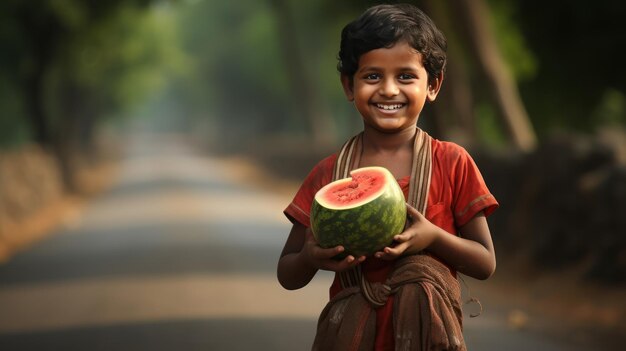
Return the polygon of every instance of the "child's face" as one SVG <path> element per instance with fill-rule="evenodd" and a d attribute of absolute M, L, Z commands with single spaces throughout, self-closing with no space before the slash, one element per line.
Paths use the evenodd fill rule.
<path fill-rule="evenodd" d="M 366 126 L 386 133 L 399 131 L 408 128 L 414 128 L 426 100 L 432 101 L 436 98 L 441 82 L 441 77 L 432 80 L 432 85 L 428 85 L 428 75 L 422 63 L 422 56 L 406 42 L 400 42 L 389 48 L 381 48 L 370 51 L 362 55 L 359 60 L 359 66 L 351 83 L 348 77 L 342 77 L 342 83 L 346 94 L 349 100 L 353 100 L 357 109 L 363 118 Z"/>

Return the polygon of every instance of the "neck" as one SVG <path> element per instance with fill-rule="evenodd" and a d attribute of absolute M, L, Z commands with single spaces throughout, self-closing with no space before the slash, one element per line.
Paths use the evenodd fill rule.
<path fill-rule="evenodd" d="M 395 133 L 383 133 L 371 128 L 365 128 L 363 136 L 363 147 L 366 149 L 370 149 L 379 152 L 394 152 L 408 148 L 412 150 L 416 131 L 416 127 L 410 127 Z"/>

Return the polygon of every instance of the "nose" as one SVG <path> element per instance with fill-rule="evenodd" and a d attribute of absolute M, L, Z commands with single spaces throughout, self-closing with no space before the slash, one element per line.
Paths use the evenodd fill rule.
<path fill-rule="evenodd" d="M 380 89 L 379 90 L 379 94 L 383 96 L 391 97 L 395 96 L 399 94 L 399 89 L 397 84 L 394 79 L 393 79 L 387 78 L 389 79 L 384 79 L 381 83 Z"/>

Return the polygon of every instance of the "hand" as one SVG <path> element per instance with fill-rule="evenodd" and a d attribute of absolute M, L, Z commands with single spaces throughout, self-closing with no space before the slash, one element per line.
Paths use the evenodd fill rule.
<path fill-rule="evenodd" d="M 439 228 L 426 219 L 422 214 L 413 207 L 407 204 L 407 212 L 410 223 L 403 232 L 393 237 L 396 244 L 390 247 L 386 247 L 381 251 L 375 253 L 375 257 L 387 260 L 393 260 L 403 255 L 415 254 L 429 247 L 438 238 Z"/>
<path fill-rule="evenodd" d="M 338 260 L 333 257 L 345 251 L 343 246 L 337 246 L 333 248 L 327 248 L 327 249 L 320 247 L 311 230 L 307 229 L 305 232 L 305 242 L 301 252 L 307 265 L 311 266 L 317 269 L 327 270 L 336 272 L 340 272 L 352 268 L 365 260 L 365 255 L 357 258 L 351 255 L 349 255 L 341 260 Z"/>

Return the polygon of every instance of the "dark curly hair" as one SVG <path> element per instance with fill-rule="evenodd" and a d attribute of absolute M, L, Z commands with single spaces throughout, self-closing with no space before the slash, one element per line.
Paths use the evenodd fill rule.
<path fill-rule="evenodd" d="M 359 58 L 365 53 L 375 49 L 391 47 L 400 41 L 406 41 L 409 45 L 422 54 L 424 66 L 428 74 L 428 80 L 430 84 L 432 78 L 438 77 L 441 72 L 445 72 L 447 42 L 445 37 L 428 16 L 418 8 L 409 4 L 399 4 L 391 5 L 387 4 L 374 6 L 367 9 L 361 16 L 344 27 L 341 34 L 341 41 L 337 68 L 340 73 L 352 79 L 358 68 Z"/>

